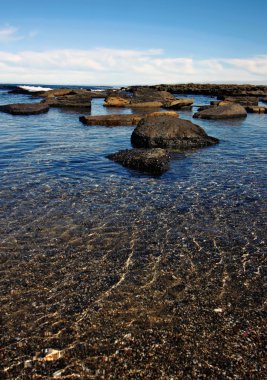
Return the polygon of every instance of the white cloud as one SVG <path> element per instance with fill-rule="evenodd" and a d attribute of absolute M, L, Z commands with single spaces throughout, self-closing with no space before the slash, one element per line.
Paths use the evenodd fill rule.
<path fill-rule="evenodd" d="M 214 81 L 221 82 L 252 81 L 267 82 L 267 56 L 259 56 L 246 58 L 222 59 L 224 58 L 199 60 L 188 57 L 167 57 L 161 49 L 141 50 L 127 50 L 99 48 L 90 50 L 78 50 L 70 49 L 46 51 L 24 51 L 16 53 L 10 53 L 0 50 L 0 83 L 31 83 L 64 84 L 102 84 L 113 85 L 170 83 L 189 82 L 210 82 Z"/>
<path fill-rule="evenodd" d="M 11 26 L 8 26 L 1 29 L 0 30 L 0 42 L 7 42 L 19 40 L 23 37 L 18 36 L 17 33 L 17 28 L 15 28 Z"/>
<path fill-rule="evenodd" d="M 241 69 L 248 72 L 259 75 L 263 75 L 267 76 L 267 56 L 263 55 L 255 58 L 239 59 L 231 59 L 223 60 L 223 62 L 227 63 L 233 66 Z"/>

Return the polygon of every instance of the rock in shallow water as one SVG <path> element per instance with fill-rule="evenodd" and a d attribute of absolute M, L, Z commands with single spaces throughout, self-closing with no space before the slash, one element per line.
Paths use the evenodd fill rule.
<path fill-rule="evenodd" d="M 222 119 L 239 118 L 246 117 L 247 113 L 244 107 L 238 104 L 234 103 L 229 103 L 227 104 L 223 103 L 223 105 L 217 105 L 211 106 L 198 112 L 193 115 L 194 118 L 207 119 Z"/>
<path fill-rule="evenodd" d="M 167 151 L 163 149 L 158 148 L 154 149 L 138 149 L 124 150 L 107 156 L 109 159 L 119 163 L 123 166 L 134 169 L 146 172 L 153 174 L 160 175 L 167 171 L 168 169 L 169 156 Z"/>
<path fill-rule="evenodd" d="M 79 119 L 83 124 L 88 125 L 101 125 L 111 127 L 116 126 L 120 126 L 137 125 L 140 120 L 145 117 L 159 116 L 166 115 L 174 117 L 178 117 L 179 115 L 174 111 L 169 111 L 165 112 L 154 112 L 146 114 L 134 114 L 120 115 L 122 114 L 116 115 L 103 115 L 85 116 L 81 116 Z"/>
<path fill-rule="evenodd" d="M 131 137 L 131 141 L 134 146 L 138 148 L 159 148 L 182 149 L 182 150 L 196 148 L 213 145 L 219 142 L 219 140 L 213 137 L 208 136 L 204 130 L 200 127 L 187 120 L 180 119 L 167 116 L 161 116 L 157 117 L 143 118 L 133 132 Z"/>
<path fill-rule="evenodd" d="M 48 104 L 42 103 L 20 103 L 16 104 L 0 105 L 0 111 L 14 115 L 32 115 L 44 113 L 48 112 L 49 108 Z"/>

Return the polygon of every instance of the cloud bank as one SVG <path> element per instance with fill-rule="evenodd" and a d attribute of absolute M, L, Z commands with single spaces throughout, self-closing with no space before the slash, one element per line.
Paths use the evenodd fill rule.
<path fill-rule="evenodd" d="M 158 49 L 144 50 L 127 50 L 100 48 L 89 50 L 62 49 L 47 51 L 23 51 L 15 53 L 0 51 L 0 83 L 25 83 L 64 84 L 119 85 L 193 82 L 237 82 L 241 81 L 250 82 L 254 81 L 267 83 L 267 55 L 256 56 L 252 57 L 227 59 L 221 58 L 200 60 L 189 57 L 167 57 L 163 50 Z M 2 29 L 0 33 L 0 38 L 10 38 L 15 32 L 6 30 L 5 34 Z"/>

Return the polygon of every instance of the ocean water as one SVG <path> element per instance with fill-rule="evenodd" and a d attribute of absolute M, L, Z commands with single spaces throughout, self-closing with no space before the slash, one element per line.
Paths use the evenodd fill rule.
<path fill-rule="evenodd" d="M 106 356 L 118 355 L 117 365 L 105 365 L 104 379 L 115 374 L 123 376 L 130 369 L 139 368 L 148 379 L 150 373 L 146 366 L 149 359 L 156 378 L 160 378 L 157 363 L 161 363 L 163 375 L 184 378 L 197 371 L 219 377 L 224 370 L 227 376 L 262 370 L 263 355 L 259 340 L 264 328 L 263 310 L 266 268 L 267 142 L 267 114 L 249 114 L 246 119 L 219 121 L 192 120 L 193 111 L 179 112 L 181 118 L 191 120 L 205 129 L 207 133 L 220 139 L 220 145 L 179 154 L 170 164 L 170 170 L 159 178 L 124 168 L 106 158 L 107 154 L 131 147 L 130 138 L 133 127 L 116 127 L 86 126 L 79 122 L 80 111 L 51 108 L 47 114 L 23 117 L 0 113 L 0 248 L 1 270 L 0 284 L 3 322 L 5 329 L 2 345 L 6 350 L 5 368 L 13 366 L 5 375 L 22 371 L 24 361 L 33 357 L 35 353 L 51 347 L 68 351 L 68 363 L 61 364 L 63 373 L 82 371 L 74 359 L 83 360 L 90 374 L 99 368 L 104 342 L 108 347 Z M 147 360 L 136 357 L 125 370 L 119 359 L 124 355 L 113 341 L 122 339 L 128 332 L 140 342 L 138 346 L 155 354 Z M 0 104 L 39 101 L 25 95 L 9 94 L 4 88 L 0 93 Z M 129 109 L 109 109 L 102 107 L 103 99 L 95 99 L 92 103 L 91 115 L 114 113 L 132 113 Z M 235 361 L 228 369 L 214 357 L 216 350 L 226 361 L 238 353 L 238 346 L 242 347 L 243 362 Z M 177 328 L 184 338 L 183 347 L 179 352 L 171 336 Z M 78 349 L 82 343 L 85 351 L 90 338 L 96 343 L 98 356 L 91 345 L 85 360 Z M 214 310 L 222 310 L 220 320 L 213 323 L 207 317 L 208 313 L 218 314 Z M 210 98 L 195 95 L 195 105 L 209 104 Z M 243 331 L 249 331 L 250 341 L 240 341 Z M 252 352 L 258 357 L 248 365 L 244 363 Z M 32 367 L 38 373 L 43 373 L 37 362 Z M 46 363 L 48 374 L 54 373 Z M 158 340 L 158 349 L 154 347 L 156 336 Z M 231 326 L 239 326 L 233 332 Z"/>

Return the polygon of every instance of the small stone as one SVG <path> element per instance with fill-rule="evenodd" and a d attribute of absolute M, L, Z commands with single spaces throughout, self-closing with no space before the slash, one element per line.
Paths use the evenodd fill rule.
<path fill-rule="evenodd" d="M 30 360 L 26 360 L 24 363 L 24 368 L 31 368 L 32 366 L 32 361 Z"/>
<path fill-rule="evenodd" d="M 223 309 L 221 308 L 216 308 L 215 307 L 214 312 L 218 313 L 222 313 L 223 311 Z"/>
<path fill-rule="evenodd" d="M 64 356 L 63 351 L 61 351 L 49 348 L 49 349 L 46 350 L 47 354 L 44 358 L 44 361 L 53 361 L 57 360 L 62 357 Z"/>

